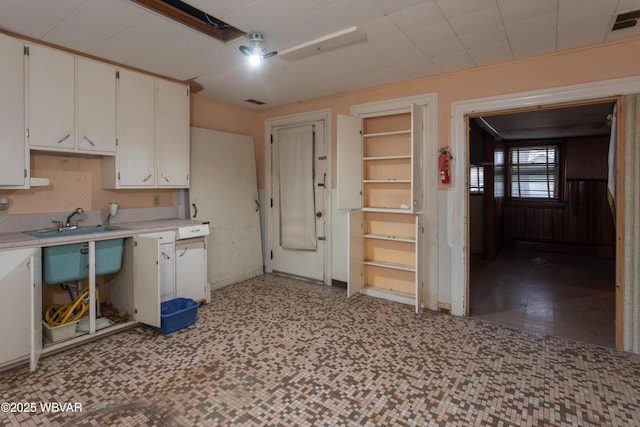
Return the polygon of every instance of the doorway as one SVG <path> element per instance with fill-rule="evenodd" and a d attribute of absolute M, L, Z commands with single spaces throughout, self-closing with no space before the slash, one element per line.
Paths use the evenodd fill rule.
<path fill-rule="evenodd" d="M 496 114 L 491 112 L 469 118 L 469 169 L 470 177 L 469 208 L 470 267 L 469 272 L 469 316 L 510 326 L 610 347 L 615 347 L 615 230 L 614 219 L 607 197 L 609 147 L 615 143 L 614 101 L 608 100 L 594 103 Z"/>
<path fill-rule="evenodd" d="M 328 191 L 331 187 L 330 148 L 327 138 L 329 134 L 329 111 L 323 111 L 267 120 L 265 128 L 269 143 L 265 150 L 265 195 L 267 207 L 265 218 L 265 238 L 267 246 L 265 256 L 265 271 L 301 278 L 326 284 L 331 283 L 330 266 L 330 195 Z"/>

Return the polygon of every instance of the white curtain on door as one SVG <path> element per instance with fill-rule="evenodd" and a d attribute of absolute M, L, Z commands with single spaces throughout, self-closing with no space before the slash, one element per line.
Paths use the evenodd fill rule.
<path fill-rule="evenodd" d="M 316 250 L 317 246 L 313 167 L 314 145 L 313 136 L 313 125 L 278 130 L 279 182 L 280 204 L 280 243 L 282 248 L 302 250 Z"/>

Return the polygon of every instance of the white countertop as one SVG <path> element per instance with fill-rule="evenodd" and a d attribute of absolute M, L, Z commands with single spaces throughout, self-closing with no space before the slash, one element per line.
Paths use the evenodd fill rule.
<path fill-rule="evenodd" d="M 117 238 L 129 237 L 140 234 L 162 231 L 175 230 L 180 226 L 195 225 L 202 224 L 202 221 L 198 220 L 180 219 L 177 218 L 173 219 L 164 219 L 113 224 L 118 230 L 97 233 L 77 234 L 66 236 L 63 234 L 58 237 L 38 238 L 22 232 L 16 232 L 0 233 L 0 249 L 27 247 L 37 247 L 54 246 L 62 244 L 102 240 Z"/>

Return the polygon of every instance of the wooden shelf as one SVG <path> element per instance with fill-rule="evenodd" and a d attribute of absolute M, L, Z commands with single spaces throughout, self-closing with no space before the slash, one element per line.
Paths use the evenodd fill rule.
<path fill-rule="evenodd" d="M 364 265 L 368 265 L 397 270 L 407 271 L 411 272 L 415 272 L 415 266 L 403 264 L 399 264 L 381 261 L 371 260 L 364 260 Z"/>
<path fill-rule="evenodd" d="M 372 286 L 366 285 L 362 291 L 363 294 L 374 297 L 382 298 L 393 301 L 405 304 L 411 305 L 415 305 L 415 295 L 413 294 Z"/>
<path fill-rule="evenodd" d="M 385 179 L 381 180 L 379 179 L 375 179 L 373 180 L 363 180 L 363 183 L 367 184 L 368 183 L 397 183 L 402 184 L 411 183 L 411 180 L 401 179 Z"/>
<path fill-rule="evenodd" d="M 374 234 L 365 234 L 363 238 L 372 239 L 385 240 L 403 242 L 411 243 L 415 243 L 415 239 L 411 237 L 403 236 L 382 235 Z"/>
<path fill-rule="evenodd" d="M 390 131 L 386 132 L 370 133 L 361 135 L 365 138 L 370 137 L 376 137 L 387 136 L 396 135 L 411 134 L 411 128 L 406 130 Z"/>
<path fill-rule="evenodd" d="M 375 156 L 363 157 L 364 162 L 365 161 L 392 160 L 411 160 L 411 155 L 392 155 L 390 156 Z"/>
<path fill-rule="evenodd" d="M 364 207 L 366 208 L 362 208 L 363 212 L 371 212 L 392 213 L 412 214 L 414 215 L 417 213 L 413 212 L 412 212 L 410 208 L 395 208 L 373 207 Z"/>

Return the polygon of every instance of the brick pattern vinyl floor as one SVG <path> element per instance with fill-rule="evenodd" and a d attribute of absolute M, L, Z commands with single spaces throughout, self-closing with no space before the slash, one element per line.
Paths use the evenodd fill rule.
<path fill-rule="evenodd" d="M 360 295 L 347 299 L 344 290 L 266 274 L 213 292 L 213 303 L 200 307 L 196 324 L 167 336 L 143 325 L 43 359 L 34 374 L 23 367 L 0 373 L 0 402 L 81 402 L 82 411 L 15 413 L 0 412 L 1 425 L 38 426 L 236 426 L 414 426 L 418 425 L 485 426 L 625 426 L 640 425 L 640 356 L 611 349 L 496 325 L 488 322 L 425 311 L 417 316 L 409 306 Z"/>

